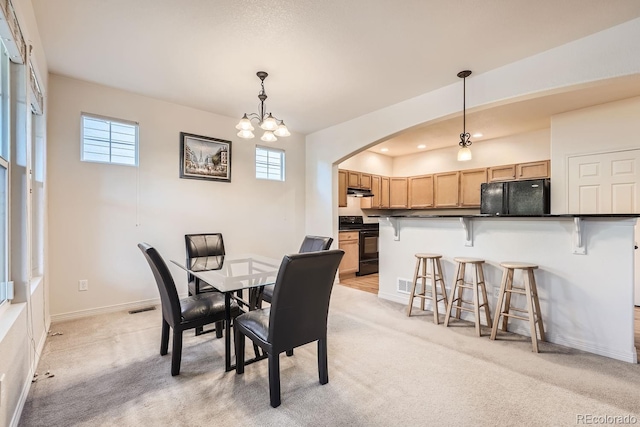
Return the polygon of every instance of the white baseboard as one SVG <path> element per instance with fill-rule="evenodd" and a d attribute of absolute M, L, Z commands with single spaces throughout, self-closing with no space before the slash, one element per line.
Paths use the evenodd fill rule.
<path fill-rule="evenodd" d="M 139 301 L 108 306 L 82 310 L 71 312 L 51 315 L 51 322 L 53 323 L 68 320 L 81 318 L 95 315 L 127 310 L 134 310 L 143 308 L 149 306 L 155 306 L 160 304 L 160 298 L 152 299 Z"/>

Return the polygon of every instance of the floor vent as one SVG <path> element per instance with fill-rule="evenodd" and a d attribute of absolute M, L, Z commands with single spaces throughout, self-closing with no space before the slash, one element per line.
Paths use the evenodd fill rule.
<path fill-rule="evenodd" d="M 127 313 L 131 314 L 134 314 L 143 312 L 155 310 L 156 309 L 155 306 L 150 306 L 148 307 L 142 308 L 134 310 L 131 310 Z"/>
<path fill-rule="evenodd" d="M 406 279 L 398 278 L 397 283 L 397 291 L 400 293 L 410 294 L 412 286 L 412 280 Z"/>

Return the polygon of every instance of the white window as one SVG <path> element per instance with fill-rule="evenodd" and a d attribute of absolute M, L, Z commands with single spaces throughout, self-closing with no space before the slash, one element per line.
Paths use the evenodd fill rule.
<path fill-rule="evenodd" d="M 9 169 L 10 163 L 9 146 L 10 134 L 9 130 L 10 116 L 9 77 L 9 60 L 8 53 L 3 43 L 0 42 L 0 156 L 0 306 L 7 298 L 7 287 L 9 278 L 8 261 L 9 244 L 8 227 L 9 197 Z"/>
<path fill-rule="evenodd" d="M 97 116 L 84 113 L 82 115 L 82 144 L 81 160 L 85 161 L 137 166 L 138 162 L 138 124 L 133 122 Z"/>
<path fill-rule="evenodd" d="M 258 146 L 256 146 L 256 179 L 264 179 L 281 181 L 285 181 L 285 151 L 277 149 Z"/>

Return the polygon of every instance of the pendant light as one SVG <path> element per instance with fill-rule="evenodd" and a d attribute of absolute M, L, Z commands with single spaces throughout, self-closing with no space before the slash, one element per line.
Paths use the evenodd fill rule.
<path fill-rule="evenodd" d="M 471 151 L 469 147 L 472 143 L 470 139 L 470 134 L 466 132 L 466 78 L 473 73 L 469 70 L 465 70 L 458 73 L 457 76 L 463 79 L 463 131 L 460 135 L 460 143 L 459 141 L 460 148 L 457 155 L 457 161 L 467 161 L 472 159 L 472 155 Z"/>

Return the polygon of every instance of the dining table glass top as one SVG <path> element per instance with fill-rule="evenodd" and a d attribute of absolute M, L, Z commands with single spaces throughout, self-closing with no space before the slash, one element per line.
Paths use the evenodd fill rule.
<path fill-rule="evenodd" d="M 281 261 L 274 259 L 254 254 L 244 254 L 242 255 L 223 255 L 207 257 L 199 257 L 191 260 L 189 264 L 173 260 L 172 262 L 199 279 L 209 284 L 221 292 L 230 292 L 264 285 L 275 282 Z"/>

